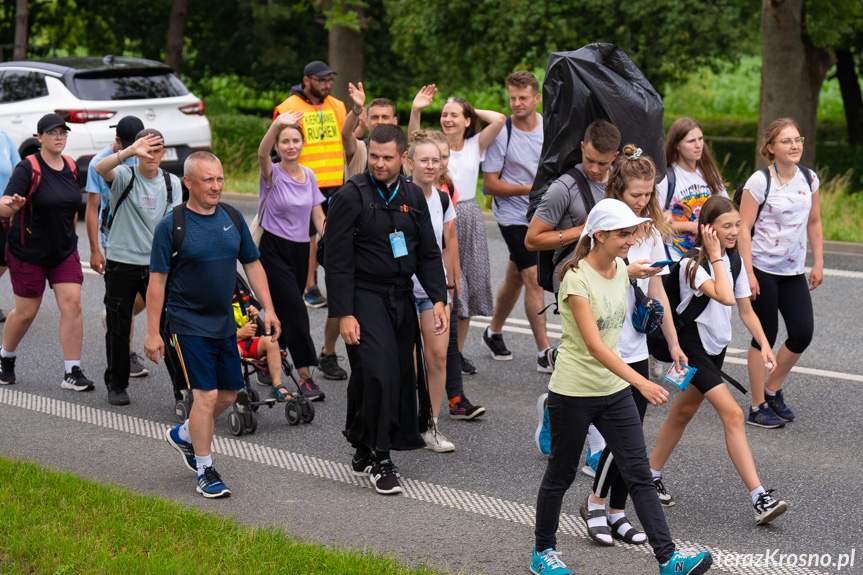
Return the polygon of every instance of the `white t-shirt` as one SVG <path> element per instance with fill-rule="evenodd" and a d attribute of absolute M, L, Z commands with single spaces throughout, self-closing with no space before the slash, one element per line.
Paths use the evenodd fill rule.
<path fill-rule="evenodd" d="M 635 304 L 634 290 L 629 283 L 627 289 L 627 313 L 618 344 L 621 357 L 626 363 L 633 363 L 648 359 L 647 335 L 636 331 L 632 324 L 632 314 Z M 664 244 L 660 235 L 655 229 L 652 235 L 635 244 L 630 248 L 627 259 L 631 263 L 641 260 L 660 261 L 666 259 Z M 647 295 L 650 278 L 637 278 L 636 282 L 640 289 Z M 657 275 L 668 275 L 668 267 L 665 267 Z"/>
<path fill-rule="evenodd" d="M 793 179 L 783 185 L 771 174 L 772 179 L 766 202 L 755 224 L 755 232 L 752 242 L 753 265 L 760 270 L 777 275 L 796 275 L 804 273 L 807 238 L 807 224 L 812 204 L 813 194 L 818 192 L 820 184 L 817 174 L 812 171 L 812 183 L 811 188 L 807 183 L 804 175 L 798 167 Z M 764 195 L 767 183 L 764 173 L 759 170 L 748 179 L 744 187 L 759 204 L 764 203 Z"/>
<path fill-rule="evenodd" d="M 480 162 L 485 159 L 485 152 L 481 153 L 478 140 L 479 133 L 465 140 L 462 150 L 458 151 L 450 150 L 450 156 L 448 166 L 449 173 L 459 193 L 459 202 L 468 201 L 475 201 Z"/>
<path fill-rule="evenodd" d="M 507 149 L 507 128 L 502 129 L 494 141 L 487 150 L 482 165 L 483 172 L 500 172 L 500 180 L 515 185 L 532 185 L 538 168 L 543 142 L 543 128 L 541 115 L 537 114 L 538 126 L 533 132 L 525 132 L 512 125 Z M 529 194 L 514 196 L 493 196 L 492 211 L 499 225 L 504 226 L 528 226 L 526 215 L 529 204 Z"/>
<path fill-rule="evenodd" d="M 697 221 L 700 214 L 701 207 L 712 194 L 699 167 L 695 172 L 688 172 L 676 162 L 672 164 L 675 177 L 675 186 L 674 193 L 669 206 L 674 221 Z M 694 244 L 695 235 L 685 233 L 675 236 L 669 250 L 672 259 L 679 260 Z M 667 176 L 659 183 L 657 196 L 661 207 L 665 208 L 668 189 L 668 181 Z M 722 188 L 718 194 L 728 198 L 726 190 Z"/>
<path fill-rule="evenodd" d="M 439 251 L 443 249 L 442 236 L 445 224 L 455 219 L 456 215 L 452 201 L 447 207 L 446 213 L 444 213 L 440 197 L 440 191 L 433 187 L 432 194 L 426 200 Z M 420 299 L 429 297 L 422 287 L 415 273 L 412 278 L 414 287 L 413 291 L 415 298 Z M 446 273 L 445 265 L 443 266 L 445 277 Z"/>
<path fill-rule="evenodd" d="M 696 319 L 699 336 L 706 352 L 711 355 L 719 355 L 732 339 L 732 327 L 731 320 L 732 306 L 727 306 L 711 298 L 706 308 Z M 691 258 L 683 258 L 680 263 L 680 273 L 679 277 L 681 301 L 677 309 L 678 315 L 686 308 L 693 297 L 700 296 L 704 293 L 697 288 L 694 292 L 689 284 L 687 270 Z M 742 264 L 734 289 L 735 299 L 749 297 L 751 293 L 745 268 Z M 715 280 L 715 273 L 712 265 L 710 265 L 710 273 L 706 272 L 702 266 L 698 267 L 695 279 L 695 284 L 699 289 L 706 280 Z M 723 257 L 725 272 L 733 285 L 729 256 L 726 253 Z"/>

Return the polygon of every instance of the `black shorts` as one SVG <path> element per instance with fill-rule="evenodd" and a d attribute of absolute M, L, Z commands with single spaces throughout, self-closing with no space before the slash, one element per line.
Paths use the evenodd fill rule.
<path fill-rule="evenodd" d="M 678 333 L 679 344 L 689 361 L 689 365 L 698 369 L 689 383 L 704 395 L 712 389 L 724 383 L 720 370 L 722 369 L 727 348 L 724 348 L 720 354 L 714 356 L 709 354 L 705 351 L 698 332 L 697 323 L 695 322 L 683 327 Z"/>
<path fill-rule="evenodd" d="M 329 200 L 333 194 L 341 188 L 341 186 L 334 186 L 330 187 L 326 187 L 320 188 L 321 192 L 326 199 L 321 205 L 325 215 L 328 213 Z M 315 237 L 317 233 L 313 220 L 314 219 L 310 218 L 309 227 L 309 237 Z"/>
<path fill-rule="evenodd" d="M 528 250 L 525 245 L 525 237 L 529 226 L 517 225 L 504 226 L 499 224 L 499 228 L 508 248 L 510 255 L 509 259 L 515 264 L 519 272 L 537 265 L 537 254 Z"/>

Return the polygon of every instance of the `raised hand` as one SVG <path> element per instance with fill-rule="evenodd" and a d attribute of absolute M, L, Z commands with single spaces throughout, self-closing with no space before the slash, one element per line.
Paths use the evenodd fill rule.
<path fill-rule="evenodd" d="M 429 84 L 431 85 L 423 86 L 413 100 L 412 109 L 422 110 L 430 106 L 437 91 L 435 84 Z"/>
<path fill-rule="evenodd" d="M 356 87 L 353 83 L 349 83 L 348 87 L 349 95 L 353 103 L 355 108 L 357 107 L 364 108 L 365 100 L 365 94 L 362 82 L 358 82 Z"/>

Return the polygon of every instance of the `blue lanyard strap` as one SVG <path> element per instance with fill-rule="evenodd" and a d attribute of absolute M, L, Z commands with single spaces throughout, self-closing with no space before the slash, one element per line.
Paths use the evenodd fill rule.
<path fill-rule="evenodd" d="M 400 181 L 397 180 L 396 186 L 393 192 L 388 199 L 385 197 L 384 193 L 381 189 L 380 185 L 376 179 L 372 178 L 373 183 L 374 182 L 378 192 L 381 197 L 385 202 L 386 206 L 390 203 L 398 192 L 400 185 Z"/>

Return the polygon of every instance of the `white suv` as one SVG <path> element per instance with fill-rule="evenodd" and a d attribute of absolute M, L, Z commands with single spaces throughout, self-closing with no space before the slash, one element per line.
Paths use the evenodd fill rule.
<path fill-rule="evenodd" d="M 143 59 L 107 56 L 103 58 L 91 57 L 43 59 L 0 63 L 0 129 L 8 134 L 17 147 L 22 158 L 38 150 L 39 144 L 34 135 L 38 120 L 47 113 L 55 112 L 63 117 L 71 129 L 64 153 L 71 156 L 78 165 L 80 185 L 84 186 L 90 159 L 104 147 L 114 142 L 115 129 L 109 128 L 125 116 L 133 115 L 141 119 L 145 127 L 158 129 L 164 135 L 166 150 L 164 168 L 182 177 L 182 165 L 186 157 L 194 151 L 211 149 L 211 133 L 209 123 L 204 114 L 204 103 L 190 92 L 167 64 Z"/>

